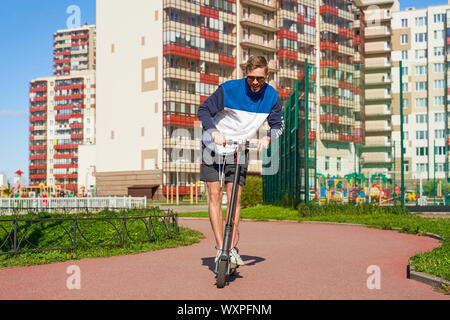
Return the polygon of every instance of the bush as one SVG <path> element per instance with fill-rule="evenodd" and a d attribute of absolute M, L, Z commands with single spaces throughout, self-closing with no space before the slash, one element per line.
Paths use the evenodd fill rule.
<path fill-rule="evenodd" d="M 248 175 L 246 179 L 246 185 L 242 187 L 241 202 L 241 207 L 250 207 L 260 205 L 263 203 L 263 195 L 262 176 L 252 176 Z"/>

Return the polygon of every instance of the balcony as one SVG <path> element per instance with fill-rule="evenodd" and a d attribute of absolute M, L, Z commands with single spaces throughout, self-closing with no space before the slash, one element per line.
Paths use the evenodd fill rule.
<path fill-rule="evenodd" d="M 37 106 L 33 107 L 33 106 L 29 108 L 30 113 L 39 112 L 45 112 L 47 110 L 47 106 L 45 105 L 43 106 Z"/>
<path fill-rule="evenodd" d="M 29 166 L 29 170 L 45 170 L 46 168 L 46 164 L 40 164 L 38 165 L 31 165 Z"/>
<path fill-rule="evenodd" d="M 365 47 L 365 53 L 367 54 L 386 53 L 391 53 L 389 52 L 393 49 L 388 41 L 379 41 L 377 42 L 366 42 Z"/>
<path fill-rule="evenodd" d="M 38 154 L 36 155 L 31 155 L 29 156 L 29 160 L 46 160 L 47 156 L 46 154 Z"/>
<path fill-rule="evenodd" d="M 30 147 L 29 145 L 29 149 L 30 151 L 39 150 L 45 150 L 47 149 L 47 145 L 31 145 Z"/>
<path fill-rule="evenodd" d="M 392 128 L 389 121 L 387 120 L 375 120 L 373 121 L 366 121 L 365 127 L 366 131 L 366 133 L 376 133 L 389 132 L 393 129 Z"/>
<path fill-rule="evenodd" d="M 276 12 L 277 8 L 276 7 L 276 1 L 274 0 L 241 0 L 241 3 L 248 6 L 259 8 L 259 9 L 271 12 Z"/>
<path fill-rule="evenodd" d="M 383 69 L 386 68 L 390 68 L 392 65 L 390 58 L 386 57 L 368 58 L 367 56 L 365 59 L 365 65 L 366 69 L 375 69 L 379 68 Z"/>
<path fill-rule="evenodd" d="M 54 165 L 54 169 L 63 169 L 74 168 L 78 168 L 78 164 L 76 163 L 72 164 L 56 164 Z"/>
<path fill-rule="evenodd" d="M 267 19 L 260 15 L 255 14 L 245 15 L 245 13 L 240 22 L 243 26 L 255 28 L 267 32 L 276 32 L 279 30 L 276 26 L 276 22 L 275 19 Z"/>
<path fill-rule="evenodd" d="M 387 100 L 391 99 L 392 96 L 389 90 L 385 89 L 370 89 L 366 88 L 365 91 L 366 97 L 365 95 L 366 100 Z"/>
<path fill-rule="evenodd" d="M 29 118 L 30 122 L 35 122 L 46 121 L 46 116 L 33 116 Z"/>
<path fill-rule="evenodd" d="M 365 115 L 368 116 L 383 116 L 390 115 L 393 113 L 392 112 L 391 108 L 387 105 L 386 105 L 380 104 L 382 105 L 366 105 L 365 108 Z"/>
<path fill-rule="evenodd" d="M 379 73 L 375 74 L 366 74 L 365 77 L 365 81 L 366 85 L 377 84 L 390 84 L 392 81 L 391 76 L 385 73 Z"/>
<path fill-rule="evenodd" d="M 47 87 L 45 86 L 41 86 L 37 87 L 34 87 L 30 88 L 29 92 L 31 93 L 38 92 L 45 92 L 47 91 Z"/>
<path fill-rule="evenodd" d="M 275 40 L 264 40 L 263 37 L 260 37 L 256 35 L 252 35 L 249 37 L 244 37 L 242 41 L 240 43 L 243 47 L 252 48 L 259 50 L 272 52 L 276 52 L 277 51 L 276 44 Z"/>
<path fill-rule="evenodd" d="M 366 141 L 365 146 L 368 147 L 389 147 L 391 146 L 391 142 L 389 138 L 385 136 L 366 136 Z"/>
<path fill-rule="evenodd" d="M 47 97 L 45 96 L 37 96 L 32 99 L 30 97 L 30 103 L 39 102 L 47 101 Z"/>
<path fill-rule="evenodd" d="M 364 154 L 363 152 L 362 158 L 364 161 L 364 163 L 391 163 L 392 159 L 387 152 L 365 152 Z M 367 141 L 367 136 L 366 139 Z"/>
<path fill-rule="evenodd" d="M 54 175 L 55 179 L 61 180 L 66 179 L 78 179 L 78 175 L 77 173 L 75 174 L 56 174 Z"/>
<path fill-rule="evenodd" d="M 41 180 L 46 179 L 46 174 L 30 174 L 29 176 L 30 180 Z"/>
<path fill-rule="evenodd" d="M 364 33 L 365 31 L 365 38 L 368 39 L 375 38 L 390 37 L 391 35 L 391 29 L 387 26 L 377 26 L 375 27 L 366 27 Z"/>
<path fill-rule="evenodd" d="M 55 101 L 62 100 L 71 100 L 80 99 L 84 99 L 84 94 L 70 94 L 72 95 L 55 96 L 54 99 Z"/>
<path fill-rule="evenodd" d="M 56 150 L 65 150 L 74 149 L 78 149 L 78 144 L 68 144 L 64 145 L 55 145 L 54 148 Z"/>
<path fill-rule="evenodd" d="M 78 156 L 73 154 L 55 154 L 54 157 L 54 159 L 78 159 Z"/>

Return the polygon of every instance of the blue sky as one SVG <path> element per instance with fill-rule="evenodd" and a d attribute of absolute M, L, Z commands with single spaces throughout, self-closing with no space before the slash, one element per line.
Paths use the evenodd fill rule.
<path fill-rule="evenodd" d="M 29 135 L 28 110 L 29 106 L 28 99 L 28 85 L 33 78 L 52 75 L 52 45 L 53 33 L 59 29 L 65 29 L 67 20 L 71 14 L 66 13 L 68 6 L 75 5 L 81 9 L 81 23 L 95 24 L 95 0 L 1 0 L 0 19 L 0 39 L 2 39 L 0 49 L 0 173 L 6 173 L 10 179 L 16 170 L 22 170 L 28 179 L 28 141 Z M 432 5 L 447 4 L 447 0 L 432 0 L 428 1 L 408 0 L 401 0 L 401 9 L 408 7 L 423 8 Z"/>
<path fill-rule="evenodd" d="M 57 30 L 67 28 L 66 23 L 71 14 L 66 12 L 69 6 L 74 5 L 80 7 L 81 17 L 81 23 L 95 24 L 95 0 L 1 0 L 0 17 L 0 39 L 2 39 L 0 47 L 0 173 L 6 173 L 10 179 L 18 169 L 22 170 L 28 179 L 28 152 L 29 124 L 28 120 L 29 98 L 28 88 L 30 80 L 40 77 L 52 75 L 52 59 L 53 33 Z"/>

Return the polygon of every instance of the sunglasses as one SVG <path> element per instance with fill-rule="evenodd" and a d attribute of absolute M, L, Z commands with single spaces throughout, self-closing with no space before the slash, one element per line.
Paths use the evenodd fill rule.
<path fill-rule="evenodd" d="M 265 77 L 259 77 L 251 76 L 247 76 L 247 80 L 251 81 L 249 82 L 254 82 L 255 78 L 258 82 L 263 82 L 265 79 Z"/>

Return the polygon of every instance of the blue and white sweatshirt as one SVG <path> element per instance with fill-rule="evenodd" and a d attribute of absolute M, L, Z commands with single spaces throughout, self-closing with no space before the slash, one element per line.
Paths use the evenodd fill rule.
<path fill-rule="evenodd" d="M 255 93 L 251 91 L 246 78 L 228 81 L 219 86 L 217 90 L 200 106 L 197 114 L 199 119 L 202 123 L 204 131 L 202 138 L 203 143 L 209 148 L 217 151 L 221 154 L 227 154 L 235 151 L 231 148 L 227 149 L 222 146 L 216 146 L 212 139 L 211 133 L 217 129 L 226 139 L 239 140 L 251 139 L 267 118 L 271 131 L 267 134 L 273 140 L 278 138 L 283 132 L 284 127 L 282 115 L 282 103 L 275 89 L 266 82 L 260 91 Z"/>

